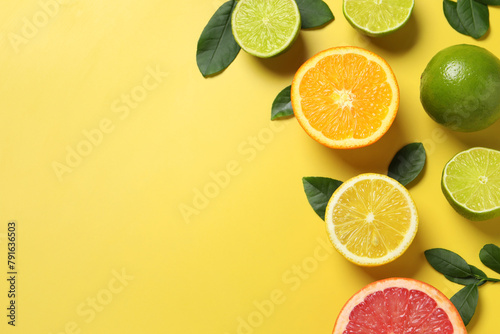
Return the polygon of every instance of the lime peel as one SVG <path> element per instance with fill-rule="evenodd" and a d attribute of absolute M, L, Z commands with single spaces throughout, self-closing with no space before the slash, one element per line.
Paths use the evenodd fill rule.
<path fill-rule="evenodd" d="M 402 27 L 408 22 L 414 7 L 414 0 L 343 0 L 343 13 L 345 17 L 353 27 L 362 33 L 372 37 L 383 36 L 394 32 Z"/>
<path fill-rule="evenodd" d="M 427 65 L 421 76 L 420 91 L 420 98 L 423 108 L 434 121 L 454 131 L 471 132 L 485 129 L 500 119 L 500 94 L 496 93 L 500 90 L 500 59 L 486 49 L 475 45 L 461 44 L 448 47 L 435 54 Z"/>
<path fill-rule="evenodd" d="M 491 219 L 500 215 L 500 168 L 498 168 L 500 161 L 500 152 L 492 149 L 480 147 L 476 147 L 463 151 L 454 156 L 445 166 L 443 170 L 441 185 L 443 193 L 450 204 L 459 214 L 468 219 L 474 221 L 479 221 Z"/>
<path fill-rule="evenodd" d="M 293 44 L 299 33 L 301 25 L 301 19 L 299 10 L 297 4 L 294 0 L 240 0 L 233 11 L 232 16 L 232 30 L 234 38 L 241 48 L 250 54 L 263 58 L 269 58 L 280 54 L 284 52 Z"/>

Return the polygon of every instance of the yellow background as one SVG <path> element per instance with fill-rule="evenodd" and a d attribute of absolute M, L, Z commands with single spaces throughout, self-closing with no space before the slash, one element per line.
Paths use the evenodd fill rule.
<path fill-rule="evenodd" d="M 499 149 L 500 122 L 485 131 L 463 134 L 445 130 L 428 118 L 419 101 L 419 77 L 428 61 L 439 50 L 458 43 L 478 44 L 500 55 L 500 9 L 491 7 L 491 31 L 480 42 L 453 31 L 444 18 L 440 0 L 418 0 L 409 24 L 395 34 L 376 40 L 359 35 L 343 18 L 340 0 L 327 0 L 336 20 L 321 29 L 303 31 L 291 49 L 277 58 L 262 60 L 241 52 L 226 72 L 205 80 L 196 67 L 196 45 L 202 29 L 223 0 L 152 1 L 119 0 L 62 0 L 44 16 L 42 5 L 50 0 L 3 1 L 0 16 L 0 279 L 1 333 L 205 333 L 209 334 L 262 333 L 330 333 L 342 305 L 354 293 L 371 281 L 393 276 L 411 277 L 431 283 L 450 297 L 460 288 L 433 270 L 424 259 L 423 251 L 438 246 L 456 251 L 491 275 L 496 275 L 480 263 L 477 253 L 486 242 L 500 244 L 500 219 L 478 223 L 468 222 L 453 211 L 440 191 L 440 175 L 444 164 L 457 152 L 476 145 Z M 370 147 L 351 151 L 334 151 L 312 141 L 293 119 L 270 122 L 270 108 L 275 95 L 291 82 L 294 73 L 305 60 L 323 49 L 340 45 L 357 45 L 373 51 L 388 60 L 400 83 L 401 104 L 395 123 L 382 139 Z M 324 224 L 308 205 L 301 183 L 302 176 L 324 176 L 344 180 L 363 172 L 385 173 L 391 158 L 404 144 L 423 141 L 429 157 L 422 177 L 410 189 L 419 210 L 420 226 L 416 239 L 404 255 L 391 264 L 369 270 L 346 262 L 328 243 Z M 18 221 L 18 315 L 16 328 L 7 325 L 6 236 L 8 220 Z M 500 300 L 500 286 L 489 283 L 481 288 L 477 313 L 467 330 L 471 333 L 496 333 Z M 142 100 L 127 108 L 121 98 L 134 93 Z M 68 152 L 78 149 L 86 155 L 67 164 Z M 95 144 L 89 147 L 85 134 L 93 133 Z M 59 177 L 53 167 L 67 166 Z M 29 23 L 37 22 L 38 28 L 25 30 Z M 203 200 L 199 192 L 211 195 Z"/>

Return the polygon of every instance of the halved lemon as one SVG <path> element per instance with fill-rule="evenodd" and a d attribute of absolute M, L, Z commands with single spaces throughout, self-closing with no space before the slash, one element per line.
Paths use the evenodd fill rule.
<path fill-rule="evenodd" d="M 359 175 L 343 183 L 334 193 L 329 201 L 326 211 L 325 218 L 330 239 L 337 251 L 350 261 L 358 265 L 367 266 L 375 266 L 384 264 L 394 260 L 406 251 L 416 235 L 418 224 L 418 216 L 416 207 L 407 189 L 395 180 L 385 175 L 369 173 Z"/>

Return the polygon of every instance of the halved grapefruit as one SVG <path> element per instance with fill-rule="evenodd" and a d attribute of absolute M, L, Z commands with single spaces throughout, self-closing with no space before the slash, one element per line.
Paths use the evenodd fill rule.
<path fill-rule="evenodd" d="M 406 278 L 389 278 L 371 283 L 352 296 L 349 301 L 345 304 L 338 317 L 332 334 L 442 334 L 466 334 L 467 332 L 460 316 L 452 302 L 438 290 L 430 285 L 417 280 Z"/>

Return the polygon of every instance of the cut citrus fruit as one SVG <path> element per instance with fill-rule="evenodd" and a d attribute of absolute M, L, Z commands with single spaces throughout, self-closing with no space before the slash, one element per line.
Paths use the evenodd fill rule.
<path fill-rule="evenodd" d="M 492 149 L 477 147 L 458 153 L 445 165 L 442 176 L 442 189 L 445 196 L 449 202 L 456 211 L 467 219 L 477 221 L 490 219 L 500 215 L 500 152 Z"/>
<path fill-rule="evenodd" d="M 363 333 L 378 334 L 428 334 L 432 333 L 447 334 L 466 334 L 467 332 L 459 313 L 451 301 L 438 290 L 432 286 L 417 280 L 405 278 L 389 278 L 371 283 L 352 296 L 344 306 L 337 318 L 333 334 L 359 334 Z"/>
<path fill-rule="evenodd" d="M 382 36 L 388 34 L 397 30 L 406 24 L 412 12 L 414 5 L 414 0 L 343 0 L 343 14 L 352 26 L 362 33 L 371 36 Z"/>
<path fill-rule="evenodd" d="M 387 62 L 377 55 L 367 50 L 356 47 L 335 47 L 321 52 L 314 56 L 303 64 L 296 73 L 292 83 L 291 96 L 293 110 L 298 122 L 311 137 L 320 143 L 332 148 L 348 149 L 366 146 L 375 142 L 385 134 L 393 122 L 399 106 L 399 90 L 396 78 Z"/>
<path fill-rule="evenodd" d="M 236 41 L 241 47 L 245 51 L 257 57 L 266 58 L 280 54 L 288 49 L 297 37 L 301 26 L 301 21 L 298 6 L 294 0 L 239 0 L 233 11 L 231 23 L 233 35 Z"/>
<path fill-rule="evenodd" d="M 335 190 L 327 206 L 325 217 L 328 232 L 333 245 L 340 254 L 353 263 L 364 266 L 375 266 L 385 264 L 399 257 L 411 244 L 417 231 L 418 223 L 418 217 L 415 205 L 407 189 L 395 180 L 385 175 L 368 173 L 370 174 L 362 174 L 348 180 Z"/>

